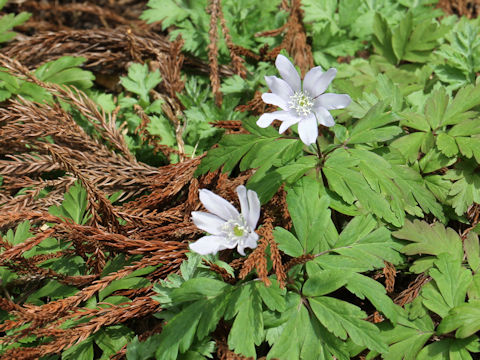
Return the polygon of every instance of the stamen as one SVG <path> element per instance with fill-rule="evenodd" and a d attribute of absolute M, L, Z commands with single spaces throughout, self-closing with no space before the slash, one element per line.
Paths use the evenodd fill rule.
<path fill-rule="evenodd" d="M 306 93 L 301 91 L 297 92 L 295 92 L 290 98 L 289 104 L 291 108 L 295 110 L 298 116 L 305 116 L 311 113 L 311 110 L 313 106 L 314 102 L 313 103 L 313 98 Z"/>
<path fill-rule="evenodd" d="M 225 237 L 230 244 L 243 244 L 246 239 L 251 231 L 245 220 L 241 214 L 237 219 L 233 219 L 225 222 L 222 228 L 223 233 Z"/>

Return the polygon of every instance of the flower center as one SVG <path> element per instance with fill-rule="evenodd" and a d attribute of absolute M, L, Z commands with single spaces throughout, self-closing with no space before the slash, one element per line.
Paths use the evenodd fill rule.
<path fill-rule="evenodd" d="M 311 111 L 311 110 L 314 104 L 313 99 L 313 98 L 306 93 L 301 91 L 300 91 L 293 93 L 295 94 L 290 97 L 290 99 L 288 103 L 290 107 L 296 111 L 297 115 L 301 116 L 305 116 L 312 112 Z"/>
<path fill-rule="evenodd" d="M 243 236 L 244 232 L 244 231 L 243 227 L 241 227 L 237 225 L 233 228 L 233 232 L 235 236 L 239 237 Z"/>
<path fill-rule="evenodd" d="M 245 241 L 251 231 L 250 227 L 247 224 L 245 220 L 241 214 L 238 218 L 230 220 L 224 223 L 222 230 L 224 235 L 227 240 L 231 245 L 240 243 L 241 245 Z"/>

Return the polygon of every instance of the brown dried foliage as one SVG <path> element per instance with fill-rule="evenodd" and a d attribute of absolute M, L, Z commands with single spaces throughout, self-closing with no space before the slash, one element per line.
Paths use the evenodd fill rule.
<path fill-rule="evenodd" d="M 218 21 L 220 4 L 220 0 L 210 0 L 208 6 L 207 11 L 210 15 L 210 23 L 209 38 L 208 53 L 210 69 L 210 81 L 217 106 L 221 106 L 222 102 L 222 94 L 220 91 L 220 78 L 218 68 Z"/>
<path fill-rule="evenodd" d="M 460 16 L 465 16 L 471 19 L 480 16 L 480 0 L 439 0 L 437 7 L 443 9 L 446 13 L 450 14 L 454 14 Z"/>

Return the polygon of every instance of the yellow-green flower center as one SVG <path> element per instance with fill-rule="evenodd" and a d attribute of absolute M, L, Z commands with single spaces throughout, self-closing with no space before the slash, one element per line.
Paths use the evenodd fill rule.
<path fill-rule="evenodd" d="M 248 237 L 251 230 L 242 215 L 239 215 L 239 217 L 235 219 L 232 219 L 224 223 L 222 227 L 223 234 L 227 240 L 231 244 L 243 244 Z"/>
<path fill-rule="evenodd" d="M 240 237 L 244 235 L 244 228 L 238 225 L 236 225 L 233 229 L 233 231 L 234 235 Z"/>
<path fill-rule="evenodd" d="M 290 97 L 290 99 L 288 103 L 291 109 L 295 110 L 298 116 L 305 116 L 311 113 L 314 103 L 313 98 L 306 93 L 301 91 L 293 93 L 295 94 Z"/>

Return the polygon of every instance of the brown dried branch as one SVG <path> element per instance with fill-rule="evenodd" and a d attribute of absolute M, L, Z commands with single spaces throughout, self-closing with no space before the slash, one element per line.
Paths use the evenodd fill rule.
<path fill-rule="evenodd" d="M 218 16 L 220 20 L 220 23 L 230 55 L 235 73 L 243 78 L 246 78 L 247 72 L 245 67 L 243 64 L 245 60 L 240 57 L 236 50 L 237 49 L 234 44 L 231 38 L 229 30 L 225 20 L 221 5 L 221 0 L 218 3 Z"/>
<path fill-rule="evenodd" d="M 168 54 L 172 45 L 165 37 L 150 31 L 138 29 L 133 30 L 124 26 L 113 29 L 68 30 L 52 32 L 43 32 L 17 43 L 12 43 L 0 50 L 1 53 L 10 58 L 14 58 L 29 68 L 34 68 L 48 61 L 54 60 L 62 56 L 83 56 L 88 60 L 84 68 L 109 75 L 124 71 L 129 63 L 139 57 L 144 61 L 150 58 L 161 60 Z M 209 74 L 209 65 L 188 55 L 185 59 L 185 65 L 204 74 Z M 233 69 L 221 64 L 218 71 L 221 76 L 230 76 L 234 75 Z M 135 43 L 136 51 L 134 58 L 127 50 L 131 47 L 132 38 Z"/>
<path fill-rule="evenodd" d="M 163 78 L 162 85 L 166 90 L 166 92 L 169 97 L 178 101 L 177 94 L 182 92 L 185 86 L 184 82 L 181 78 L 181 70 L 186 57 L 181 53 L 184 42 L 180 35 L 176 40 L 170 44 L 168 54 L 164 61 L 156 63 L 159 68 Z"/>
<path fill-rule="evenodd" d="M 385 266 L 383 269 L 383 273 L 385 277 L 385 285 L 387 293 L 391 294 L 394 290 L 396 274 L 396 270 L 394 265 L 391 263 L 385 261 Z"/>
<path fill-rule="evenodd" d="M 255 267 L 257 274 L 259 278 L 266 286 L 270 286 L 271 282 L 268 276 L 267 263 L 265 251 L 268 245 L 268 241 L 263 236 L 259 239 L 257 248 L 252 252 L 244 262 L 239 274 L 239 279 L 244 279 L 250 272 Z"/>
<path fill-rule="evenodd" d="M 220 5 L 220 0 L 209 0 L 209 4 L 206 12 L 210 14 L 210 22 L 209 37 L 208 54 L 210 70 L 210 80 L 212 88 L 213 93 L 215 98 L 215 102 L 217 106 L 221 106 L 222 102 L 222 94 L 220 91 L 220 79 L 218 65 L 218 21 Z"/>
<path fill-rule="evenodd" d="M 297 265 L 303 264 L 314 259 L 315 257 L 315 255 L 310 254 L 306 254 L 292 259 L 284 266 L 284 271 L 287 273 L 293 267 Z"/>
<path fill-rule="evenodd" d="M 115 12 L 97 5 L 86 3 L 52 4 L 35 1 L 27 1 L 22 7 L 29 11 L 37 13 L 40 11 L 54 13 L 50 16 L 58 16 L 58 13 L 75 13 L 79 12 L 88 14 L 89 16 L 93 15 L 98 17 L 101 22 L 106 28 L 110 27 L 107 21 L 108 20 L 114 23 L 124 25 L 128 24 L 130 21 L 119 15 Z"/>
<path fill-rule="evenodd" d="M 51 144 L 52 145 L 44 145 L 51 155 L 53 160 L 60 164 L 62 168 L 71 173 L 80 180 L 87 192 L 88 206 L 87 206 L 92 216 L 92 220 L 94 224 L 101 224 L 104 226 L 118 231 L 120 225 L 119 224 L 117 218 L 119 215 L 102 192 L 97 189 L 91 182 L 88 177 L 84 175 L 64 150 L 57 145 Z"/>
<path fill-rule="evenodd" d="M 402 306 L 411 302 L 417 297 L 423 285 L 430 281 L 431 279 L 430 277 L 424 274 L 419 274 L 415 280 L 410 283 L 408 287 L 397 296 L 394 300 L 395 304 Z"/>
<path fill-rule="evenodd" d="M 39 328 L 32 332 L 39 338 L 53 338 L 53 340 L 41 345 L 34 347 L 16 348 L 8 350 L 3 354 L 3 358 L 18 359 L 29 359 L 52 354 L 56 354 L 69 347 L 84 340 L 94 333 L 98 331 L 103 327 L 122 323 L 136 317 L 143 317 L 160 310 L 158 302 L 148 296 L 137 298 L 128 304 L 128 306 L 120 305 L 115 306 L 105 309 L 100 308 L 83 312 L 81 317 L 92 317 L 88 322 L 80 324 L 68 329 L 51 328 L 41 329 Z"/>

